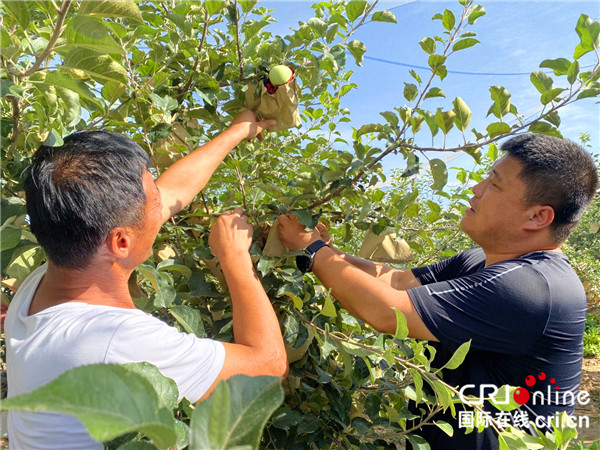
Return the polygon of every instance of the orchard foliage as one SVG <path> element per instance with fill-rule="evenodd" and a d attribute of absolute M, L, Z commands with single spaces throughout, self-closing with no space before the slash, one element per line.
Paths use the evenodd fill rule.
<path fill-rule="evenodd" d="M 274 413 L 262 436 L 262 446 L 282 448 L 371 448 L 394 445 L 408 439 L 417 449 L 429 446 L 412 432 L 423 426 L 436 426 L 452 436 L 452 426 L 436 419 L 436 412 L 457 409 L 457 387 L 447 385 L 431 362 L 436 351 L 426 342 L 407 339 L 406 323 L 400 314 L 395 336 L 380 334 L 343 311 L 312 274 L 304 276 L 294 267 L 292 255 L 266 257 L 262 252 L 275 218 L 282 212 L 294 213 L 305 226 L 313 228 L 319 219 L 328 223 L 337 246 L 355 253 L 367 229 L 377 234 L 393 229 L 409 242 L 417 263 L 433 262 L 469 244 L 456 228 L 471 184 L 483 174 L 459 169 L 460 189 L 446 187 L 449 172 L 443 159 L 427 157 L 429 151 L 466 152 L 478 161 L 491 162 L 497 157 L 496 143 L 507 136 L 526 131 L 560 136 L 560 109 L 569 103 L 600 94 L 600 64 L 582 72 L 579 58 L 600 47 L 599 24 L 583 14 L 574 28 L 581 39 L 572 56 L 543 61 L 539 67 L 553 70 L 552 76 L 541 70 L 530 74 L 542 107 L 538 115 L 525 120 L 506 88 L 491 85 L 487 127 L 471 128 L 471 110 L 462 98 L 446 99 L 441 87 L 452 55 L 479 43 L 471 26 L 486 14 L 483 6 L 464 0 L 434 16 L 440 31 L 418 43 L 428 57 L 429 72 L 411 71 L 396 109 L 382 112 L 380 123 L 356 124 L 350 141 L 341 132 L 351 113 L 344 105 L 344 96 L 354 89 L 349 61 L 360 67 L 367 48 L 352 35 L 368 22 L 384 28 L 397 21 L 394 14 L 366 1 L 324 1 L 313 4 L 314 16 L 282 37 L 268 32 L 273 12 L 255 1 L 124 1 L 2 1 L 1 36 L 2 243 L 2 301 L 7 304 L 23 279 L 45 259 L 26 223 L 20 175 L 39 145 L 60 145 L 63 137 L 76 130 L 106 129 L 131 136 L 151 154 L 152 172 L 158 174 L 187 152 L 217 135 L 243 106 L 247 83 L 276 63 L 294 67 L 299 85 L 301 128 L 271 134 L 263 142 L 243 143 L 228 157 L 196 200 L 161 229 L 153 257 L 137 269 L 129 284 L 136 306 L 192 334 L 230 341 L 232 337 L 231 309 L 224 277 L 206 242 L 214 216 L 234 206 L 243 206 L 256 229 L 251 251 L 258 273 L 280 319 L 291 365 L 282 406 Z M 144 426 L 136 427 L 159 446 L 200 447 L 211 441 L 223 449 L 235 443 L 219 440 L 227 430 L 216 424 L 201 424 L 191 404 L 163 406 L 175 410 L 176 423 L 161 417 L 174 428 L 163 435 Z M 221 400 L 196 406 L 209 419 L 227 411 L 227 399 L 248 389 L 275 405 L 282 401 L 267 380 L 261 388 L 239 377 L 214 393 Z M 501 434 L 501 448 L 565 447 L 572 435 L 559 429 L 556 436 L 530 437 L 492 423 Z M 405 168 L 392 177 L 390 189 L 383 188 L 382 160 L 392 155 L 405 160 Z M 445 371 L 458 367 L 470 345 L 465 343 L 445 365 Z M 133 377 L 130 369 L 99 369 L 124 378 Z M 419 404 L 421 416 L 413 416 L 405 407 L 409 399 Z M 417 133 L 432 140 L 430 148 L 417 145 Z M 431 99 L 445 99 L 445 107 L 430 108 Z M 464 143 L 457 147 L 446 146 L 448 136 Z M 137 443 L 135 448 L 151 448 L 152 443 Z M 97 376 L 92 369 L 80 379 Z M 234 445 L 258 445 L 252 440 Z M 141 440 L 136 433 L 125 438 Z"/>

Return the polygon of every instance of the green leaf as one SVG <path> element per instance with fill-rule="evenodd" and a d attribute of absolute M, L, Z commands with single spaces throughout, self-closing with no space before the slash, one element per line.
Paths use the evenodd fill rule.
<path fill-rule="evenodd" d="M 549 122 L 553 125 L 557 127 L 559 127 L 561 122 L 560 115 L 559 117 L 558 111 L 553 111 L 553 112 L 547 115 L 544 120 L 545 120 Z"/>
<path fill-rule="evenodd" d="M 384 11 L 379 11 L 374 13 L 371 18 L 372 21 L 386 22 L 391 23 L 397 23 L 397 21 L 396 17 L 392 12 L 387 10 L 382 10 Z"/>
<path fill-rule="evenodd" d="M 418 89 L 416 85 L 411 83 L 406 83 L 405 81 L 404 93 L 403 91 L 404 96 L 407 100 L 407 101 L 411 102 L 415 100 L 418 94 Z"/>
<path fill-rule="evenodd" d="M 23 29 L 27 29 L 30 23 L 29 6 L 27 2 L 22 0 L 2 0 L 2 8 L 12 16 L 16 21 Z"/>
<path fill-rule="evenodd" d="M 63 117 L 64 121 L 67 126 L 73 126 L 78 123 L 81 118 L 81 109 L 79 95 L 75 92 L 65 88 L 55 87 L 56 91 L 63 102 L 65 106 Z"/>
<path fill-rule="evenodd" d="M 347 3 L 345 8 L 347 17 L 350 22 L 353 22 L 365 12 L 367 4 L 367 1 L 351 1 Z"/>
<path fill-rule="evenodd" d="M 499 434 L 499 450 L 528 450 L 528 446 L 520 437 L 508 432 L 504 431 Z"/>
<path fill-rule="evenodd" d="M 250 377 L 243 375 L 237 375 L 229 379 L 220 381 L 214 391 L 208 398 L 197 405 L 192 415 L 190 430 L 190 449 L 228 449 L 244 446 L 248 448 L 257 448 L 264 426 L 269 418 L 282 402 L 284 397 L 280 378 L 263 376 L 255 377 Z"/>
<path fill-rule="evenodd" d="M 432 422 L 446 434 L 451 437 L 453 436 L 454 429 L 453 428 L 450 424 L 444 421 L 439 420 Z"/>
<path fill-rule="evenodd" d="M 334 304 L 330 296 L 326 295 L 324 299 L 324 304 L 321 313 L 323 316 L 332 318 L 337 316 L 337 312 Z"/>
<path fill-rule="evenodd" d="M 544 122 L 537 122 L 530 125 L 529 130 L 530 132 L 539 134 L 543 134 L 562 138 L 562 136 L 558 129 L 548 123 Z"/>
<path fill-rule="evenodd" d="M 174 305 L 169 308 L 170 312 L 177 321 L 183 328 L 186 332 L 193 334 L 199 338 L 206 338 L 206 333 L 202 321 L 201 313 L 198 310 L 185 305 Z"/>
<path fill-rule="evenodd" d="M 88 49 L 102 53 L 115 54 L 120 54 L 124 53 L 123 47 L 111 37 L 103 24 L 97 20 L 91 17 L 80 16 L 76 16 L 69 21 L 65 31 L 65 36 L 69 44 L 74 46 Z"/>
<path fill-rule="evenodd" d="M 445 94 L 442 89 L 435 87 L 431 87 L 427 92 L 423 98 L 443 97 L 445 98 Z"/>
<path fill-rule="evenodd" d="M 447 363 L 444 365 L 442 369 L 446 369 L 453 370 L 459 367 L 463 362 L 470 348 L 471 340 L 469 340 L 459 346 Z"/>
<path fill-rule="evenodd" d="M 588 89 L 584 89 L 577 97 L 577 100 L 585 98 L 600 96 L 600 88 L 586 88 Z"/>
<path fill-rule="evenodd" d="M 544 68 L 549 68 L 553 70 L 555 75 L 559 76 L 561 75 L 565 75 L 571 65 L 571 63 L 568 59 L 564 58 L 559 58 L 552 60 L 548 59 L 541 62 L 539 67 Z"/>
<path fill-rule="evenodd" d="M 416 112 L 423 117 L 429 128 L 432 134 L 432 137 L 436 135 L 439 129 L 435 119 L 435 115 L 429 111 L 425 110 L 417 109 Z"/>
<path fill-rule="evenodd" d="M 549 90 L 545 92 L 541 95 L 541 103 L 545 105 L 556 99 L 560 94 L 566 90 L 565 88 L 555 88 Z"/>
<path fill-rule="evenodd" d="M 134 0 L 103 0 L 101 1 L 86 1 L 81 3 L 79 9 L 78 14 L 81 15 L 96 16 L 102 18 L 112 17 L 115 18 L 120 17 L 139 22 L 143 21 L 139 8 Z"/>
<path fill-rule="evenodd" d="M 5 252 L 3 251 L 9 250 L 16 247 L 19 243 L 21 239 L 21 228 L 7 227 L 0 230 L 0 251 Z"/>
<path fill-rule="evenodd" d="M 438 109 L 435 116 L 435 120 L 437 124 L 444 134 L 447 135 L 452 128 L 454 124 L 455 113 L 451 110 L 444 112 L 442 112 L 441 108 Z"/>
<path fill-rule="evenodd" d="M 576 26 L 576 31 L 580 38 L 580 42 L 577 46 L 574 53 L 574 58 L 577 59 L 587 53 L 596 49 L 600 48 L 600 23 L 594 20 L 590 19 L 591 18 L 583 13 L 580 17 Z"/>
<path fill-rule="evenodd" d="M 82 48 L 75 48 L 66 55 L 62 67 L 75 69 L 83 71 L 92 77 L 104 81 L 114 81 L 126 84 L 128 80 L 127 72 L 123 66 L 115 61 L 109 56 Z"/>
<path fill-rule="evenodd" d="M 431 448 L 428 442 L 422 437 L 418 435 L 411 434 L 407 434 L 406 436 L 407 440 L 411 443 L 413 450 L 431 450 Z"/>
<path fill-rule="evenodd" d="M 165 448 L 173 446 L 176 440 L 174 419 L 170 411 L 161 405 L 161 401 L 155 390 L 146 377 L 123 366 L 111 364 L 94 364 L 79 367 L 69 370 L 47 384 L 29 393 L 3 400 L 1 406 L 2 410 L 24 411 L 34 412 L 41 411 L 51 411 L 75 416 L 83 423 L 92 438 L 98 441 L 107 441 L 128 432 L 140 431 L 152 439 L 159 448 Z"/>
<path fill-rule="evenodd" d="M 226 4 L 227 3 L 222 0 L 207 0 L 204 2 L 204 6 L 206 9 L 207 13 L 211 16 L 216 14 L 222 10 L 226 5 Z"/>
<path fill-rule="evenodd" d="M 509 133 L 511 131 L 511 127 L 506 123 L 502 122 L 494 122 L 496 123 L 491 123 L 486 129 L 489 136 L 491 138 L 495 137 L 500 135 Z"/>
<path fill-rule="evenodd" d="M 502 117 L 510 112 L 511 104 L 511 95 L 505 87 L 499 86 L 491 86 L 489 90 L 491 95 L 491 98 L 494 104 L 491 109 L 495 116 L 501 119 Z"/>
<path fill-rule="evenodd" d="M 435 53 L 436 45 L 435 40 L 429 37 L 425 37 L 419 44 L 423 50 L 424 51 L 428 54 L 431 55 Z"/>
<path fill-rule="evenodd" d="M 174 409 L 178 403 L 179 392 L 176 383 L 170 378 L 163 376 L 156 366 L 147 362 L 140 362 L 138 363 L 128 363 L 121 365 L 124 367 L 133 372 L 138 374 L 146 379 L 155 390 L 159 398 L 161 406 L 163 406 L 169 410 Z"/>
<path fill-rule="evenodd" d="M 578 60 L 575 60 L 569 67 L 567 71 L 567 79 L 570 84 L 574 84 L 577 79 L 580 69 L 580 65 Z"/>
<path fill-rule="evenodd" d="M 444 161 L 440 159 L 435 158 L 430 160 L 430 167 L 433 177 L 433 182 L 431 186 L 432 190 L 442 190 L 445 185 L 446 185 L 448 177 L 448 173 L 446 165 Z"/>
<path fill-rule="evenodd" d="M 484 7 L 481 5 L 474 5 L 471 9 L 468 15 L 468 22 L 470 25 L 474 24 L 479 17 L 481 17 L 486 14 Z"/>
<path fill-rule="evenodd" d="M 495 396 L 490 396 L 488 400 L 494 407 L 501 411 L 512 411 L 522 406 L 516 402 L 514 398 L 514 394 L 517 389 L 524 389 L 517 387 L 504 385 L 499 387 L 497 392 Z"/>
<path fill-rule="evenodd" d="M 78 94 L 80 97 L 90 101 L 97 101 L 96 96 L 92 93 L 84 82 L 75 79 L 68 73 L 57 71 L 51 71 L 46 74 L 45 84 L 51 85 L 68 89 Z"/>
<path fill-rule="evenodd" d="M 396 329 L 394 337 L 396 339 L 404 339 L 408 337 L 409 330 L 408 329 L 406 318 L 402 312 L 394 308 L 393 307 L 396 317 Z"/>
<path fill-rule="evenodd" d="M 327 23 L 322 20 L 322 19 L 315 17 L 308 19 L 307 23 L 317 34 L 317 35 L 321 37 L 325 36 L 325 34 L 327 30 Z"/>
<path fill-rule="evenodd" d="M 540 94 L 542 94 L 553 87 L 553 82 L 552 78 L 545 73 L 540 71 L 534 71 L 530 76 L 531 81 L 536 88 Z"/>
<path fill-rule="evenodd" d="M 452 11 L 445 9 L 444 14 L 443 12 L 442 24 L 445 29 L 449 31 L 454 27 L 455 23 L 455 17 Z"/>
<path fill-rule="evenodd" d="M 458 41 L 453 45 L 452 49 L 453 51 L 457 51 L 471 47 L 480 42 L 479 40 L 472 38 L 466 38 Z"/>
<path fill-rule="evenodd" d="M 42 261 L 44 255 L 40 246 L 38 245 L 27 245 L 19 247 L 13 251 L 11 261 L 5 270 L 7 274 L 11 277 L 19 279 L 25 279 L 31 272 L 37 268 Z"/>
<path fill-rule="evenodd" d="M 358 66 L 362 66 L 363 56 L 366 51 L 366 47 L 361 41 L 357 40 L 352 40 L 348 45 L 348 49 L 355 59 L 355 61 Z"/>
<path fill-rule="evenodd" d="M 464 132 L 467 128 L 471 120 L 471 111 L 461 97 L 457 97 L 453 102 L 454 107 L 453 110 L 455 112 L 456 116 L 454 120 L 457 128 Z"/>
<path fill-rule="evenodd" d="M 307 229 L 312 230 L 317 225 L 318 221 L 318 217 L 313 216 L 311 210 L 300 210 L 298 211 L 293 211 L 292 214 L 297 216 L 299 222 L 304 225 Z"/>
<path fill-rule="evenodd" d="M 255 6 L 257 4 L 258 0 L 243 0 L 238 2 L 242 9 L 242 12 L 247 13 L 251 11 Z"/>

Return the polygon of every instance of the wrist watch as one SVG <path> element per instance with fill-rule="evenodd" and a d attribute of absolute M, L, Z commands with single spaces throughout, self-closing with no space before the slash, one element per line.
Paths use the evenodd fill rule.
<path fill-rule="evenodd" d="M 304 254 L 296 255 L 296 265 L 299 270 L 303 273 L 308 273 L 312 268 L 314 259 L 314 255 L 318 252 L 317 251 L 326 246 L 329 247 L 323 240 L 317 240 L 309 245 L 305 248 L 301 250 Z"/>

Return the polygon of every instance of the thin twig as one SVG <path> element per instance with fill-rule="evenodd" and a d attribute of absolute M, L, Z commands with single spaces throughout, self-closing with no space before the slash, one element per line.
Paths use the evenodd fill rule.
<path fill-rule="evenodd" d="M 36 57 L 34 64 L 31 67 L 20 74 L 18 76 L 22 78 L 30 75 L 39 70 L 41 65 L 52 52 L 57 41 L 64 30 L 63 26 L 67 13 L 72 2 L 71 0 L 64 0 L 58 13 L 57 20 L 53 33 L 44 51 Z"/>

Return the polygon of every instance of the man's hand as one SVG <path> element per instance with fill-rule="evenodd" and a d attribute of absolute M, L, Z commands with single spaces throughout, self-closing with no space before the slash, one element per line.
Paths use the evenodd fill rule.
<path fill-rule="evenodd" d="M 278 222 L 278 236 L 281 242 L 291 251 L 296 251 L 306 247 L 312 243 L 322 238 L 317 228 L 310 232 L 305 231 L 305 225 L 300 224 L 296 216 L 292 215 L 280 215 Z M 328 234 L 326 228 L 324 232 Z"/>
<path fill-rule="evenodd" d="M 253 227 L 248 223 L 247 216 L 243 215 L 243 209 L 238 207 L 233 210 L 223 213 L 217 220 L 213 226 L 209 238 L 209 245 L 215 255 L 221 261 L 229 256 L 239 256 L 248 253 L 252 241 Z"/>
<path fill-rule="evenodd" d="M 327 229 L 326 225 L 320 222 L 316 225 L 315 229 L 319 232 L 320 238 L 322 240 L 329 246 L 332 247 L 332 241 Z"/>
<path fill-rule="evenodd" d="M 263 139 L 262 131 L 275 126 L 277 121 L 273 119 L 258 121 L 255 113 L 250 110 L 242 110 L 235 117 L 230 126 L 231 129 L 236 128 L 242 129 L 245 136 L 243 139 L 250 141 L 255 137 L 261 142 Z"/>

